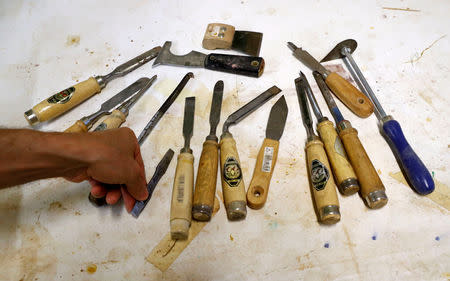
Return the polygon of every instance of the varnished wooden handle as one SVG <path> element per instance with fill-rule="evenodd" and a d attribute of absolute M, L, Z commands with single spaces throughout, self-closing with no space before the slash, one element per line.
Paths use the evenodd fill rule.
<path fill-rule="evenodd" d="M 170 226 L 172 239 L 187 239 L 191 220 L 192 201 L 194 178 L 194 171 L 193 166 L 194 158 L 191 153 L 182 152 L 178 155 L 177 164 L 173 186 L 170 214 Z"/>
<path fill-rule="evenodd" d="M 121 124 L 125 122 L 126 120 L 126 115 L 120 111 L 116 109 L 96 127 L 94 131 L 101 131 L 110 129 L 119 128 Z"/>
<path fill-rule="evenodd" d="M 306 145 L 306 149 L 307 161 L 309 176 L 316 208 L 317 210 L 320 222 L 326 224 L 331 224 L 336 223 L 340 220 L 339 205 L 336 189 L 336 187 L 327 157 L 324 148 L 323 143 L 319 140 L 311 140 Z"/>
<path fill-rule="evenodd" d="M 250 208 L 255 209 L 259 209 L 263 207 L 267 199 L 269 187 L 271 179 L 277 159 L 278 150 L 279 146 L 279 141 L 274 140 L 265 138 L 258 154 L 253 175 L 249 187 L 247 191 L 247 204 Z"/>
<path fill-rule="evenodd" d="M 374 110 L 373 105 L 369 99 L 361 92 L 350 83 L 338 74 L 336 73 L 330 73 L 325 80 L 326 83 L 333 93 L 353 112 L 360 117 L 365 118 L 371 115 Z"/>
<path fill-rule="evenodd" d="M 50 97 L 36 105 L 32 109 L 32 111 L 38 120 L 38 122 L 43 122 L 54 118 L 58 116 L 79 104 L 93 95 L 101 91 L 101 88 L 95 78 L 92 77 L 88 79 L 64 90 Z"/>
<path fill-rule="evenodd" d="M 88 131 L 89 129 L 82 121 L 78 120 L 74 123 L 74 124 L 65 130 L 64 132 L 69 133 L 84 133 Z"/>
<path fill-rule="evenodd" d="M 327 155 L 332 167 L 335 178 L 337 182 L 338 188 L 342 194 L 346 195 L 350 195 L 355 193 L 359 191 L 359 186 L 357 183 L 357 178 L 353 168 L 347 158 L 344 148 L 340 139 L 336 131 L 332 122 L 328 120 L 318 123 L 317 129 L 324 144 Z"/>
<path fill-rule="evenodd" d="M 192 212 L 192 216 L 195 220 L 204 221 L 208 221 L 211 219 L 214 203 L 217 180 L 218 156 L 218 143 L 213 140 L 206 140 L 203 144 L 203 148 L 199 162 L 195 187 Z"/>
<path fill-rule="evenodd" d="M 358 137 L 357 130 L 351 127 L 344 129 L 339 133 L 350 160 L 358 178 L 360 185 L 361 196 L 363 197 L 370 208 L 379 208 L 383 206 L 387 203 L 387 200 L 381 200 L 372 205 L 367 200 L 367 196 L 372 193 L 380 190 L 384 191 L 385 189 L 383 184 L 379 176 Z"/>
<path fill-rule="evenodd" d="M 222 187 L 224 199 L 224 204 L 227 211 L 227 216 L 229 220 L 240 220 L 246 218 L 246 200 L 245 187 L 238 152 L 236 147 L 236 143 L 231 134 L 227 133 L 221 136 L 220 145 L 220 166 L 222 178 Z"/>

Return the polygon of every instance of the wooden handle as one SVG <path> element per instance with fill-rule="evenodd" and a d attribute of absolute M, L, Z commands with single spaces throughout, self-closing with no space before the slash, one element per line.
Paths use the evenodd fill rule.
<path fill-rule="evenodd" d="M 116 109 L 95 128 L 94 131 L 101 131 L 110 129 L 119 128 L 121 124 L 125 122 L 126 120 L 126 115 L 120 111 Z"/>
<path fill-rule="evenodd" d="M 38 122 L 43 122 L 54 118 L 74 107 L 93 95 L 101 91 L 101 88 L 95 78 L 92 77 L 88 79 L 64 90 L 52 96 L 36 105 L 32 108 L 32 112 L 37 116 Z"/>
<path fill-rule="evenodd" d="M 222 179 L 222 186 L 225 206 L 227 211 L 227 216 L 229 220 L 238 220 L 246 218 L 246 199 L 245 188 L 239 157 L 236 146 L 236 143 L 231 134 L 226 133 L 221 137 L 220 144 L 220 163 Z"/>
<path fill-rule="evenodd" d="M 259 209 L 263 207 L 267 199 L 269 187 L 271 179 L 277 159 L 278 150 L 279 146 L 279 141 L 274 140 L 265 138 L 258 154 L 253 175 L 249 187 L 247 191 L 247 204 L 250 208 L 255 209 Z"/>
<path fill-rule="evenodd" d="M 307 161 L 309 176 L 316 208 L 318 213 L 320 222 L 326 224 L 332 224 L 336 223 L 340 220 L 339 205 L 336 189 L 336 186 L 331 172 L 330 167 L 324 148 L 323 143 L 317 139 L 308 142 L 306 145 L 306 149 Z"/>
<path fill-rule="evenodd" d="M 83 133 L 87 132 L 89 128 L 81 121 L 79 120 L 77 120 L 74 124 L 65 130 L 64 132 L 69 133 Z"/>
<path fill-rule="evenodd" d="M 225 24 L 219 23 L 210 23 L 207 27 L 202 43 L 203 48 L 211 50 L 216 49 L 230 49 L 234 38 L 235 30 L 233 26 Z"/>
<path fill-rule="evenodd" d="M 383 184 L 380 178 L 358 137 L 357 130 L 351 127 L 349 127 L 340 131 L 339 135 L 342 140 L 350 160 L 358 178 L 360 185 L 361 196 L 366 200 L 367 205 L 371 208 L 379 208 L 383 206 L 387 203 L 387 200 L 382 200 L 372 203 L 367 199 L 368 195 L 377 191 L 384 191 L 385 189 Z"/>
<path fill-rule="evenodd" d="M 338 74 L 336 73 L 330 73 L 325 80 L 326 83 L 334 94 L 353 112 L 360 117 L 365 118 L 371 115 L 374 110 L 373 105 L 369 99 L 361 92 L 350 83 Z"/>
<path fill-rule="evenodd" d="M 337 182 L 338 188 L 341 193 L 345 195 L 350 195 L 355 193 L 359 191 L 359 186 L 357 182 L 357 178 L 353 168 L 347 158 L 344 148 L 340 139 L 336 131 L 332 122 L 328 120 L 318 123 L 317 129 L 324 144 L 327 155 L 333 169 L 333 173 Z"/>
<path fill-rule="evenodd" d="M 211 140 L 206 140 L 203 144 L 203 148 L 200 159 L 198 168 L 193 201 L 192 216 L 195 220 L 202 221 L 210 221 L 214 205 L 214 201 L 216 189 L 218 161 L 218 145 L 217 141 Z"/>
<path fill-rule="evenodd" d="M 192 201 L 193 189 L 194 171 L 193 166 L 194 158 L 191 153 L 182 152 L 178 155 L 177 164 L 174 181 L 172 195 L 170 215 L 170 226 L 172 239 L 187 239 L 191 220 Z"/>

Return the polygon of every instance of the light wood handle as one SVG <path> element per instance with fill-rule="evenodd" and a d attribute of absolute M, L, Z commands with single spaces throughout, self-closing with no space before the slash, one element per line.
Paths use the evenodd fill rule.
<path fill-rule="evenodd" d="M 192 212 L 192 216 L 195 220 L 204 221 L 209 221 L 211 218 L 214 205 L 214 201 L 216 189 L 217 179 L 218 157 L 218 143 L 213 140 L 206 140 L 203 144 L 203 148 L 199 162 L 195 187 Z"/>
<path fill-rule="evenodd" d="M 233 26 L 225 24 L 219 23 L 210 23 L 207 27 L 202 43 L 203 48 L 211 50 L 218 49 L 230 49 L 234 38 L 235 30 Z"/>
<path fill-rule="evenodd" d="M 87 132 L 89 128 L 81 121 L 79 120 L 78 119 L 75 123 L 64 131 L 66 133 L 83 133 Z"/>
<path fill-rule="evenodd" d="M 324 148 L 323 143 L 318 139 L 307 142 L 306 146 L 306 150 L 308 170 L 311 187 L 320 223 L 331 224 L 336 223 L 340 220 L 339 205 L 336 189 L 336 187 L 327 157 Z M 337 208 L 337 211 L 331 212 L 332 208 Z"/>
<path fill-rule="evenodd" d="M 350 195 L 355 193 L 359 191 L 359 186 L 357 183 L 357 178 L 353 168 L 347 158 L 344 148 L 340 139 L 336 131 L 332 122 L 328 120 L 321 122 L 317 125 L 318 131 L 323 142 L 325 147 L 326 152 L 332 168 L 338 187 L 341 193 L 345 195 Z"/>
<path fill-rule="evenodd" d="M 247 204 L 250 208 L 255 209 L 259 209 L 263 207 L 267 199 L 269 187 L 271 179 L 277 159 L 278 150 L 279 146 L 279 141 L 265 138 L 258 154 L 253 175 L 249 187 L 247 191 Z"/>
<path fill-rule="evenodd" d="M 126 115 L 120 111 L 116 109 L 96 127 L 94 131 L 101 131 L 110 129 L 119 128 L 121 124 L 125 122 L 126 120 Z"/>
<path fill-rule="evenodd" d="M 353 112 L 360 117 L 365 118 L 371 115 L 374 110 L 372 102 L 360 91 L 349 82 L 342 77 L 336 73 L 330 73 L 325 80 L 326 83 L 333 93 Z"/>
<path fill-rule="evenodd" d="M 350 160 L 358 178 L 360 185 L 361 196 L 363 197 L 370 208 L 379 208 L 383 206 L 387 203 L 387 200 L 377 202 L 374 206 L 367 202 L 367 196 L 373 192 L 382 190 L 382 191 L 386 190 L 376 170 L 366 152 L 358 137 L 357 130 L 351 127 L 344 129 L 339 133 Z"/>
<path fill-rule="evenodd" d="M 172 239 L 187 239 L 191 220 L 192 201 L 194 178 L 194 171 L 193 166 L 194 158 L 191 153 L 182 152 L 178 155 L 177 164 L 173 186 L 170 215 L 170 226 Z"/>
<path fill-rule="evenodd" d="M 230 133 L 226 133 L 221 137 L 220 144 L 220 166 L 222 178 L 222 187 L 224 199 L 224 204 L 227 211 L 227 216 L 229 220 L 238 220 L 246 218 L 246 200 L 245 187 L 238 152 L 236 147 L 236 143 Z"/>
<path fill-rule="evenodd" d="M 64 90 L 50 97 L 36 105 L 31 109 L 36 116 L 39 122 L 43 122 L 54 118 L 58 116 L 79 104 L 93 95 L 101 91 L 101 88 L 95 78 L 92 77 L 88 79 Z"/>

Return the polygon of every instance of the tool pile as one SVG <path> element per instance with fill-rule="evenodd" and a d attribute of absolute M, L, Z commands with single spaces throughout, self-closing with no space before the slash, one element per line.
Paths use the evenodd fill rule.
<path fill-rule="evenodd" d="M 388 201 L 385 188 L 358 136 L 357 130 L 343 117 L 332 96 L 330 90 L 357 116 L 367 118 L 374 110 L 381 124 L 383 134 L 389 143 L 411 187 L 418 193 L 424 195 L 434 191 L 434 183 L 429 172 L 407 142 L 398 122 L 385 113 L 352 56 L 357 45 L 355 40 L 345 40 L 337 45 L 321 62 L 342 58 L 360 90 L 338 74 L 328 70 L 304 50 L 288 41 L 288 47 L 293 51 L 293 55 L 310 69 L 334 119 L 336 125 L 323 115 L 305 74 L 301 72 L 294 81 L 307 138 L 305 147 L 310 188 L 319 223 L 336 224 L 341 218 L 337 189 L 345 197 L 359 192 L 366 206 L 373 209 L 382 208 Z M 221 113 L 224 85 L 220 79 L 214 86 L 210 112 L 210 131 L 203 144 L 194 189 L 194 157 L 190 145 L 194 129 L 195 97 L 185 98 L 183 129 L 184 145 L 177 157 L 176 170 L 174 176 L 170 212 L 170 231 L 172 239 L 187 239 L 192 219 L 199 221 L 209 221 L 212 216 L 217 184 L 217 169 L 220 168 L 224 203 L 228 219 L 232 221 L 246 219 L 248 205 L 251 209 L 261 209 L 268 198 L 269 187 L 277 159 L 279 144 L 287 120 L 288 108 L 284 95 L 280 97 L 271 108 L 266 127 L 266 136 L 258 152 L 252 178 L 246 192 L 242 170 L 235 139 L 229 130 L 281 91 L 276 85 L 271 87 L 231 114 L 224 123 L 220 139 L 215 135 Z M 259 55 L 263 33 L 247 31 L 236 31 L 233 26 L 213 22 L 207 27 L 202 46 L 207 49 L 232 49 L 252 56 L 229 55 L 216 53 L 206 54 L 194 51 L 182 56 L 170 53 L 171 41 L 165 42 L 162 48 L 156 47 L 119 66 L 107 75 L 90 78 L 52 96 L 25 112 L 25 116 L 31 125 L 53 119 L 86 100 L 103 89 L 110 80 L 123 76 L 156 57 L 153 65 L 173 65 L 189 67 L 203 67 L 207 69 L 254 77 L 261 77 L 266 63 Z M 157 79 L 156 75 L 151 78 L 141 78 L 102 104 L 98 111 L 77 121 L 64 132 L 71 133 L 85 133 L 106 115 L 94 131 L 118 128 L 125 121 L 130 109 Z M 189 71 L 160 108 L 150 120 L 138 138 L 138 144 L 142 144 L 193 76 Z M 174 154 L 173 149 L 168 149 L 155 171 L 147 187 L 150 196 L 147 200 L 136 202 L 131 214 L 137 219 L 149 201 L 158 182 L 166 172 Z M 89 200 L 98 207 L 105 204 L 105 198 L 96 198 L 90 193 Z M 317 120 L 317 135 L 315 131 L 308 101 Z M 119 185 L 108 185 L 107 188 L 119 188 Z"/>

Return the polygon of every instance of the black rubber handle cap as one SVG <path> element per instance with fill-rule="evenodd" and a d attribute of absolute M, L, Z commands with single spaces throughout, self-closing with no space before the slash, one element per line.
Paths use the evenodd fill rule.
<path fill-rule="evenodd" d="M 209 54 L 205 60 L 205 68 L 207 69 L 242 75 L 253 77 L 260 77 L 264 70 L 265 63 L 263 57 L 239 56 L 235 55 L 217 54 L 213 53 Z"/>

